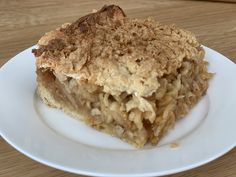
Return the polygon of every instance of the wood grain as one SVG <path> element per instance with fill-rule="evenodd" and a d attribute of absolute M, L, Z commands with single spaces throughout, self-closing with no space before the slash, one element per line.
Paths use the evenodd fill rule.
<path fill-rule="evenodd" d="M 150 16 L 154 17 L 163 23 L 169 24 L 174 23 L 195 33 L 200 41 L 205 45 L 218 51 L 236 63 L 236 5 L 231 3 L 195 1 L 185 0 L 187 1 L 173 0 L 154 0 L 144 1 L 140 0 L 120 1 L 99 1 L 73 0 L 69 1 L 57 0 L 43 0 L 39 1 L 29 0 L 14 0 L 10 1 L 6 0 L 0 0 L 0 66 L 2 65 L 12 57 L 21 51 L 35 44 L 40 37 L 46 32 L 56 27 L 65 22 L 71 22 L 83 15 L 89 13 L 93 9 L 99 9 L 102 5 L 114 3 L 120 5 L 130 17 L 143 18 Z M 0 177 L 39 177 L 43 176 L 52 177 L 73 177 L 78 175 L 68 173 L 48 167 L 32 160 L 16 151 L 3 140 L 1 138 L 0 143 Z M 236 177 L 236 147 L 224 156 L 212 162 L 192 170 L 168 176 L 169 177 Z"/>

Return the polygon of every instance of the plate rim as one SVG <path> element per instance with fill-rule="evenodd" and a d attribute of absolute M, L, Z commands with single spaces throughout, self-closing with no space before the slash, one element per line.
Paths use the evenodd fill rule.
<path fill-rule="evenodd" d="M 33 160 L 39 163 L 56 169 L 59 170 L 79 175 L 84 175 L 102 177 L 150 177 L 154 176 L 158 177 L 161 176 L 170 175 L 182 172 L 196 168 L 204 165 L 217 159 L 221 157 L 234 148 L 235 148 L 236 144 L 236 143 L 231 146 L 213 157 L 208 159 L 208 160 L 181 168 L 182 169 L 178 168 L 167 173 L 164 172 L 160 173 L 150 172 L 152 173 L 134 174 L 121 174 L 117 175 L 112 173 L 107 173 L 105 174 L 88 171 L 76 169 L 75 171 L 73 168 L 66 168 L 60 165 L 55 164 L 49 161 L 43 160 L 35 156 L 28 153 L 22 149 L 18 148 L 13 142 L 9 141 L 8 140 L 8 139 L 1 135 L 4 140 L 15 149 L 19 152 L 21 153 L 32 160 Z"/>

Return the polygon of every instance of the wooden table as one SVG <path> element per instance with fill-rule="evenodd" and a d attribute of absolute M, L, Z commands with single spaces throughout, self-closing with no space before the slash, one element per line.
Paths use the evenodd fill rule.
<path fill-rule="evenodd" d="M 218 51 L 226 56 L 236 62 L 236 4 L 232 3 L 211 2 L 197 1 L 164 0 L 154 1 L 131 0 L 129 1 L 116 1 L 116 4 L 120 5 L 130 17 L 145 18 L 143 17 L 153 16 L 160 21 L 167 24 L 174 23 L 181 27 L 185 28 L 194 32 L 202 43 Z M 83 15 L 89 13 L 93 9 L 99 9 L 102 5 L 112 3 L 112 1 L 99 1 L 73 0 L 69 2 L 62 0 L 43 0 L 39 1 L 29 0 L 16 1 L 0 0 L 0 66 L 12 57 L 21 51 L 35 44 L 40 37 L 46 32 L 56 27 L 65 22 L 71 22 Z M 32 160 L 16 151 L 2 139 L 0 139 L 0 177 L 39 177 L 43 176 L 52 177 L 72 177 L 77 175 L 71 174 L 48 167 Z M 236 147 L 224 156 L 217 159 L 212 162 L 198 168 L 177 174 L 167 176 L 171 177 L 236 177 Z"/>

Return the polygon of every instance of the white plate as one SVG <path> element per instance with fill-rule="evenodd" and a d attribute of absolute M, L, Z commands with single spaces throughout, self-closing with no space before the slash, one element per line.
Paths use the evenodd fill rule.
<path fill-rule="evenodd" d="M 136 149 L 125 143 L 117 139 L 96 131 L 73 119 L 63 113 L 62 111 L 45 106 L 35 94 L 36 83 L 35 66 L 35 59 L 31 53 L 32 47 L 17 55 L 0 69 L 0 133 L 5 140 L 19 151 L 33 159 L 47 165 L 63 170 L 86 175 L 103 176 L 123 176 L 127 177 L 142 176 L 157 176 L 170 174 L 182 171 L 196 167 L 211 161 L 224 154 L 236 145 L 236 111 L 235 107 L 236 103 L 236 82 L 233 81 L 236 77 L 236 69 L 235 65 L 225 57 L 209 48 L 205 47 L 206 53 L 206 60 L 210 62 L 209 70 L 216 73 L 214 77 L 210 82 L 210 86 L 206 95 L 200 102 L 186 117 L 179 121 L 175 127 L 160 143 L 157 147 L 147 146 L 143 150 Z M 172 141 L 178 144 L 178 148 L 171 148 Z"/>

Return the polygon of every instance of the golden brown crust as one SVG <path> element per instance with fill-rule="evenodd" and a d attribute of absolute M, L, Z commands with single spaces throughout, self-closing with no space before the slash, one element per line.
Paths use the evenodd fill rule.
<path fill-rule="evenodd" d="M 180 29 L 172 25 L 171 26 L 163 25 L 152 19 L 139 20 L 137 19 L 127 19 L 121 9 L 116 6 L 108 6 L 95 13 L 86 16 L 81 18 L 76 22 L 53 31 L 43 36 L 39 43 L 39 49 L 33 51 L 37 57 L 37 68 L 51 68 L 72 77 L 84 79 L 104 87 L 104 91 L 118 95 L 124 91 L 141 96 L 148 96 L 158 89 L 159 85 L 158 77 L 178 71 L 176 70 L 181 67 L 183 58 L 193 61 L 203 56 L 204 52 L 200 45 L 193 34 L 185 30 Z"/>

